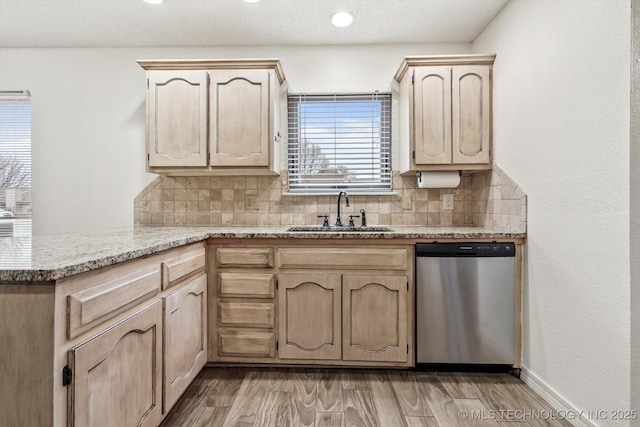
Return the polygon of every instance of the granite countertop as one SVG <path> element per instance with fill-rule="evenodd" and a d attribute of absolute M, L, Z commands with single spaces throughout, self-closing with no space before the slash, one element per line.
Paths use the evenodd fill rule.
<path fill-rule="evenodd" d="M 211 238 L 250 238 L 255 239 L 270 238 L 287 239 L 291 238 L 328 239 L 441 239 L 448 238 L 471 239 L 526 239 L 526 233 L 517 233 L 482 227 L 437 227 L 415 226 L 389 226 L 394 231 L 386 232 L 347 232 L 343 233 L 327 232 L 288 232 L 288 226 L 190 227 L 164 227 L 140 226 L 121 229 L 113 229 L 88 233 L 75 233 L 24 237 L 0 238 L 0 283 L 48 282 L 95 269 Z"/>

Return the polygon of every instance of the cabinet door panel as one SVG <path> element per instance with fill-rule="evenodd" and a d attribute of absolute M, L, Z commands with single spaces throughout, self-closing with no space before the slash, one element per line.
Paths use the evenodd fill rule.
<path fill-rule="evenodd" d="M 490 103 L 490 71 L 488 66 L 458 66 L 453 68 L 452 86 L 453 96 L 453 116 L 452 147 L 454 163 L 488 163 L 490 159 L 491 114 Z"/>
<path fill-rule="evenodd" d="M 205 71 L 154 71 L 148 73 L 149 80 L 147 113 L 148 133 L 149 166 L 153 167 L 162 166 L 207 166 L 207 75 Z"/>
<path fill-rule="evenodd" d="M 414 82 L 414 108 L 413 115 L 415 164 L 451 164 L 451 67 L 437 67 L 419 67 L 415 69 Z"/>
<path fill-rule="evenodd" d="M 407 358 L 407 280 L 406 276 L 372 276 L 344 275 L 343 280 L 343 316 L 344 320 L 343 343 L 343 360 L 384 361 L 405 362 Z"/>
<path fill-rule="evenodd" d="M 278 307 L 279 313 L 279 358 L 308 359 L 341 359 L 341 275 L 310 275 L 280 274 L 279 279 Z"/>
<path fill-rule="evenodd" d="M 165 371 L 165 399 L 164 406 L 165 414 L 169 410 L 199 372 L 206 362 L 207 349 L 206 322 L 207 311 L 206 286 L 206 275 L 201 275 L 165 298 L 165 356 L 164 361 Z"/>
<path fill-rule="evenodd" d="M 269 166 L 269 119 L 270 115 L 269 106 L 269 87 L 270 73 L 266 70 L 217 70 L 210 72 L 211 79 L 210 100 L 211 116 L 210 120 L 211 132 L 211 166 Z"/>
<path fill-rule="evenodd" d="M 156 426 L 161 418 L 162 372 L 161 365 L 162 340 L 161 329 L 162 307 L 160 301 L 120 323 L 94 338 L 72 349 L 70 357 L 74 375 L 71 394 L 72 416 L 73 427 L 95 426 L 110 427 L 133 426 Z"/>

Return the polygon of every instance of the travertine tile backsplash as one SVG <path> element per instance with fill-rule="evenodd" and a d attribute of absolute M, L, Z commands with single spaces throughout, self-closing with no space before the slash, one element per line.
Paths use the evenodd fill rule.
<path fill-rule="evenodd" d="M 335 221 L 337 193 L 330 196 L 294 196 L 281 194 L 286 190 L 286 173 L 279 177 L 175 177 L 159 176 L 136 197 L 134 205 L 134 223 L 149 225 L 309 225 L 322 223 L 318 215 L 330 214 L 330 222 Z M 417 189 L 415 176 L 405 177 L 394 174 L 393 187 L 397 195 L 350 195 L 350 207 L 343 207 L 343 222 L 347 222 L 349 214 L 358 214 L 361 207 L 366 210 L 368 225 L 484 226 L 520 232 L 526 232 L 526 221 L 521 221 L 521 211 L 526 209 L 526 194 L 494 163 L 493 171 L 471 174 L 463 174 L 460 186 L 454 189 Z M 442 208 L 442 194 L 454 194 L 454 210 L 445 212 Z M 412 208 L 408 210 L 402 209 L 402 196 L 411 196 Z"/>

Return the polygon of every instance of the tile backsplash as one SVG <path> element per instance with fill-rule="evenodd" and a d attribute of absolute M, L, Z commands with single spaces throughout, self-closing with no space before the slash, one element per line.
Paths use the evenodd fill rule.
<path fill-rule="evenodd" d="M 281 176 L 269 177 L 179 177 L 159 176 L 136 197 L 134 204 L 134 224 L 152 225 L 310 225 L 323 223 L 318 215 L 330 214 L 330 222 L 335 222 L 337 193 L 329 196 L 301 196 L 286 194 L 286 171 Z M 401 176 L 394 172 L 393 189 L 396 195 L 350 195 L 350 207 L 342 207 L 342 220 L 346 223 L 349 214 L 359 215 L 360 209 L 365 209 L 369 225 L 483 226 L 519 232 L 526 232 L 526 194 L 494 163 L 492 171 L 463 175 L 459 187 L 452 189 L 417 189 L 415 176 Z M 445 211 L 442 204 L 443 194 L 454 194 L 454 209 Z M 405 197 L 411 198 L 411 209 L 403 209 L 402 202 Z"/>

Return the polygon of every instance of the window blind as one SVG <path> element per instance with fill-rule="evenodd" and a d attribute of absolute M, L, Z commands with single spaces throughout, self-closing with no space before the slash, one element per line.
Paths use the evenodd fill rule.
<path fill-rule="evenodd" d="M 391 191 L 391 94 L 374 93 L 369 94 L 335 95 L 289 95 L 288 100 L 288 156 L 289 192 L 332 192 L 337 189 L 345 189 L 375 191 Z"/>
<path fill-rule="evenodd" d="M 7 230 L 11 228 L 10 235 L 31 235 L 31 114 L 30 95 L 28 91 L 0 91 L 0 208 L 14 215 L 9 217 L 6 212 L 0 217 L 1 225 L 0 236 L 7 235 Z M 7 228 L 8 220 L 11 220 L 11 227 Z"/>

